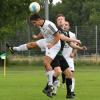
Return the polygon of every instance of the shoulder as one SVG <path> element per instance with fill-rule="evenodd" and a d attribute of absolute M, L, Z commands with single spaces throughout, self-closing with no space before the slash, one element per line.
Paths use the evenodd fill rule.
<path fill-rule="evenodd" d="M 52 21 L 46 20 L 45 19 L 45 23 L 49 25 L 50 24 L 51 25 L 55 25 Z"/>
<path fill-rule="evenodd" d="M 58 31 L 58 29 L 56 25 L 57 24 L 52 23 L 54 22 L 48 21 L 47 20 L 48 26 L 49 29 Z"/>
<path fill-rule="evenodd" d="M 74 33 L 70 31 L 69 30 L 69 35 L 74 36 L 75 36 L 75 33 Z"/>
<path fill-rule="evenodd" d="M 76 37 L 75 33 L 74 33 L 70 31 L 69 32 L 69 36 L 72 38 L 76 38 Z"/>
<path fill-rule="evenodd" d="M 52 26 L 53 27 L 57 27 L 54 23 L 48 20 L 45 20 L 45 22 L 44 26 L 48 27 Z"/>

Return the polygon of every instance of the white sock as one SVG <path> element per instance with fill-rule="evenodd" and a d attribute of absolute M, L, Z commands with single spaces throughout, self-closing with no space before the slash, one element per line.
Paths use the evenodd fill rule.
<path fill-rule="evenodd" d="M 72 85 L 71 92 L 74 92 L 75 84 L 75 80 L 76 79 L 72 78 Z"/>
<path fill-rule="evenodd" d="M 57 81 L 54 81 L 53 86 L 54 88 L 53 93 L 55 93 L 56 94 L 59 82 L 59 80 L 55 80 Z"/>
<path fill-rule="evenodd" d="M 54 71 L 53 70 L 51 71 L 47 71 L 46 74 L 48 77 L 48 85 L 53 85 L 53 77 Z"/>
<path fill-rule="evenodd" d="M 28 50 L 27 45 L 28 44 L 25 44 L 21 45 L 17 47 L 13 47 L 13 50 L 16 51 L 27 51 Z"/>

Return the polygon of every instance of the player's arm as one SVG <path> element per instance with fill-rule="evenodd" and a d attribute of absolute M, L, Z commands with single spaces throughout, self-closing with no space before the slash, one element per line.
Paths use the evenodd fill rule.
<path fill-rule="evenodd" d="M 58 32 L 57 31 L 54 35 L 54 36 L 53 40 L 49 43 L 48 44 L 48 48 L 50 48 L 56 44 L 60 39 L 60 33 Z"/>
<path fill-rule="evenodd" d="M 40 33 L 36 35 L 34 33 L 32 36 L 33 39 L 38 39 L 43 38 L 43 37 L 42 33 Z"/>
<path fill-rule="evenodd" d="M 71 59 L 72 58 L 76 57 L 78 49 L 73 49 L 70 55 Z"/>
<path fill-rule="evenodd" d="M 69 44 L 72 48 L 80 50 L 87 50 L 86 46 L 80 46 L 79 44 L 72 42 L 69 43 Z"/>
<path fill-rule="evenodd" d="M 77 55 L 77 51 L 80 50 L 87 50 L 86 46 L 82 46 L 82 47 L 78 45 L 77 47 L 77 44 L 75 48 L 76 48 L 78 49 L 73 49 L 71 54 L 70 55 L 71 58 L 73 58 Z M 75 44 L 74 43 L 74 45 L 75 45 Z"/>
<path fill-rule="evenodd" d="M 64 41 L 71 42 L 75 42 L 79 44 L 81 44 L 81 41 L 76 39 L 70 38 L 64 35 L 65 34 L 60 34 L 60 39 Z"/>

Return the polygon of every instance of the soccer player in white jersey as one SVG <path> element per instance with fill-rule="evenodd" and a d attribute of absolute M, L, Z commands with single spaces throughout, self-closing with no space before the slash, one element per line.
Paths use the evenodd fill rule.
<path fill-rule="evenodd" d="M 75 82 L 74 73 L 75 69 L 74 68 L 74 59 L 70 56 L 73 50 L 73 48 L 70 46 L 71 44 L 66 43 L 64 48 L 63 51 L 63 55 L 68 63 L 71 70 L 73 74 L 72 83 L 72 87 L 71 91 L 74 96 L 75 96 L 74 90 L 75 86 Z M 63 30 L 65 31 L 66 35 L 67 36 L 71 38 L 77 39 L 76 38 L 76 37 L 74 33 L 70 31 L 69 32 L 70 26 L 70 25 L 68 21 L 66 21 L 63 26 Z M 80 49 L 78 50 L 86 50 L 88 49 L 84 46 L 79 46 L 78 44 L 78 49 L 75 49 L 76 50 Z M 72 43 L 72 45 L 73 45 L 73 44 Z M 77 45 L 76 44 L 76 46 L 77 46 Z"/>
<path fill-rule="evenodd" d="M 52 82 L 53 84 L 52 80 L 53 81 L 52 77 L 54 72 L 53 71 L 51 65 L 50 65 L 52 60 L 54 59 L 56 55 L 59 51 L 61 46 L 60 41 L 58 35 L 58 33 L 59 35 L 58 30 L 54 23 L 50 22 L 52 21 L 45 20 L 42 18 L 37 14 L 34 14 L 30 16 L 30 22 L 34 25 L 40 28 L 42 34 L 46 41 L 45 47 L 46 53 L 45 51 L 44 64 L 46 71 L 46 73 L 48 77 L 48 84 L 51 90 L 52 90 L 52 84 L 53 86 Z M 22 51 L 30 49 L 31 47 L 34 48 L 37 44 L 34 45 L 33 43 L 29 43 L 29 45 L 25 44 L 18 47 L 13 47 L 13 50 L 16 51 Z"/>
<path fill-rule="evenodd" d="M 69 26 L 69 22 L 67 22 L 65 21 L 65 18 L 63 14 L 59 14 L 57 15 L 56 22 L 58 27 L 61 30 L 62 33 L 65 33 L 66 36 L 69 36 L 70 38 L 74 38 L 75 39 L 76 37 L 75 37 L 75 34 L 69 31 L 70 26 Z M 64 49 L 63 49 L 63 56 L 66 58 L 66 60 L 67 61 L 72 72 L 74 72 L 74 61 L 73 58 L 70 57 L 70 55 L 72 51 L 72 47 L 69 46 L 69 43 L 66 43 Z M 75 94 L 74 93 L 75 80 L 74 80 L 74 77 L 72 78 L 72 87 L 71 90 L 74 97 Z M 62 83 L 65 83 L 65 75 L 62 73 Z M 84 50 L 85 48 L 84 47 L 80 47 L 76 45 L 77 49 Z M 69 34 L 67 34 L 67 31 Z M 73 45 L 72 43 L 71 45 Z M 74 44 L 75 45 L 75 43 Z M 65 31 L 65 32 L 64 32 Z M 74 75 L 73 75 L 74 76 Z"/>
<path fill-rule="evenodd" d="M 70 47 L 68 43 L 66 43 L 63 50 L 63 54 L 68 63 L 71 70 L 73 74 L 72 82 L 72 86 L 71 91 L 74 96 L 75 96 L 74 90 L 75 84 L 74 71 L 74 59 L 70 57 L 71 52 L 72 54 L 72 49 L 74 48 Z M 69 22 L 66 21 L 64 25 L 63 26 L 63 30 L 66 31 L 66 35 L 70 37 L 71 38 L 76 38 L 74 33 L 73 33 L 70 31 L 69 30 L 70 27 Z M 63 76 L 61 77 L 64 78 L 64 75 L 62 74 Z M 63 83 L 64 83 L 64 79 L 63 78 Z"/>

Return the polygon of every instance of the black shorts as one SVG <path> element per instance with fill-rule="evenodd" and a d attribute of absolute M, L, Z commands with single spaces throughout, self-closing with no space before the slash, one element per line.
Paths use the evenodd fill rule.
<path fill-rule="evenodd" d="M 62 71 L 66 71 L 64 70 L 70 67 L 69 66 L 65 58 L 61 55 L 57 55 L 52 62 L 51 65 L 53 69 L 56 67 L 60 66 Z"/>

